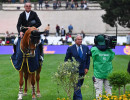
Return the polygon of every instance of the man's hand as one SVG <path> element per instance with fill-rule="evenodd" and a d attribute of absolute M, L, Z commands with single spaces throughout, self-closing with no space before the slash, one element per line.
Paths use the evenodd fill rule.
<path fill-rule="evenodd" d="M 23 34 L 25 33 L 21 32 L 20 33 L 20 37 L 23 38 Z"/>
<path fill-rule="evenodd" d="M 88 69 L 84 69 L 85 75 L 88 73 Z"/>

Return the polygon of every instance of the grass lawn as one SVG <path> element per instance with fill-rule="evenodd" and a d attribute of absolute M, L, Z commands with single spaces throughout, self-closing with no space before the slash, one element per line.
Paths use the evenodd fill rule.
<path fill-rule="evenodd" d="M 57 88 L 57 86 L 55 82 L 53 82 L 53 78 L 52 80 L 53 74 L 57 71 L 57 67 L 62 61 L 63 63 L 65 55 L 45 55 L 45 59 L 43 64 L 42 69 L 40 76 L 41 76 L 40 83 L 40 88 L 42 97 L 37 99 L 38 100 L 56 100 L 58 97 L 63 98 L 67 98 L 67 97 L 66 93 L 61 88 L 58 95 Z M 17 97 L 19 89 L 19 75 L 18 71 L 15 70 L 12 65 L 10 61 L 10 56 L 12 55 L 0 55 L 0 100 L 17 100 Z M 90 68 L 88 74 L 87 74 L 85 79 L 84 84 L 82 87 L 82 90 L 83 100 L 92 100 L 95 98 L 95 94 L 93 91 L 93 81 L 92 83 L 93 70 L 92 59 L 91 61 Z M 130 56 L 122 55 L 116 55 L 113 61 L 113 71 L 124 71 L 124 73 L 127 69 L 129 59 L 130 61 Z M 31 100 L 31 89 L 29 89 L 28 94 L 28 96 L 24 97 L 23 96 L 23 100 Z M 126 87 L 126 91 L 130 92 L 130 85 L 127 85 Z M 113 94 L 118 94 L 118 90 L 112 90 L 113 92 Z M 122 91 L 123 93 L 123 88 Z M 105 94 L 105 91 L 104 92 Z"/>

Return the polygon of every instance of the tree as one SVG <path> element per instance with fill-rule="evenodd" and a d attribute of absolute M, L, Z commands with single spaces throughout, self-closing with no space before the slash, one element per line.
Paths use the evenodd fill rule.
<path fill-rule="evenodd" d="M 126 27 L 130 28 L 130 0 L 104 0 L 100 3 L 102 10 L 103 8 L 106 12 L 107 13 L 102 16 L 104 22 L 108 24 L 112 27 L 116 26 L 116 22 L 117 23 L 122 26 L 125 27 Z"/>

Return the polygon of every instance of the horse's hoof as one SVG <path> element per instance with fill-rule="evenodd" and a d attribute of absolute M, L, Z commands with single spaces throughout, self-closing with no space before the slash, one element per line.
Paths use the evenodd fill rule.
<path fill-rule="evenodd" d="M 27 93 L 23 93 L 23 96 L 27 96 Z"/>
<path fill-rule="evenodd" d="M 23 100 L 21 99 L 17 98 L 19 99 L 16 100 Z"/>
<path fill-rule="evenodd" d="M 22 98 L 20 97 L 16 100 L 22 100 Z"/>
<path fill-rule="evenodd" d="M 39 94 L 38 92 L 37 97 L 39 97 L 40 99 L 41 95 L 40 92 Z"/>
<path fill-rule="evenodd" d="M 23 94 L 21 93 L 18 94 L 18 99 L 16 100 L 22 100 L 22 98 Z"/>

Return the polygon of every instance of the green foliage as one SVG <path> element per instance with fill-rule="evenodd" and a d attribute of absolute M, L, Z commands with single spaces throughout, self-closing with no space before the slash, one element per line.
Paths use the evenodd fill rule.
<path fill-rule="evenodd" d="M 79 64 L 74 58 L 73 61 L 68 60 L 67 62 L 64 62 L 58 66 L 58 69 L 54 76 L 54 78 L 58 85 L 62 86 L 62 87 L 67 94 L 70 100 L 71 100 L 71 95 L 75 86 L 79 79 L 79 75 L 78 70 L 79 72 L 78 66 L 79 68 Z"/>
<path fill-rule="evenodd" d="M 108 81 L 109 79 L 110 85 L 112 85 L 115 89 L 118 88 L 123 87 L 124 86 L 130 82 L 130 75 L 127 74 L 129 73 L 119 72 L 115 72 L 113 73 L 108 76 Z"/>
<path fill-rule="evenodd" d="M 126 27 L 130 28 L 130 0 L 105 0 L 101 3 L 100 3 L 102 10 L 103 8 L 106 12 L 107 13 L 102 16 L 104 22 L 108 24 L 113 27 L 116 25 L 116 22 L 120 25 L 124 27 Z"/>

